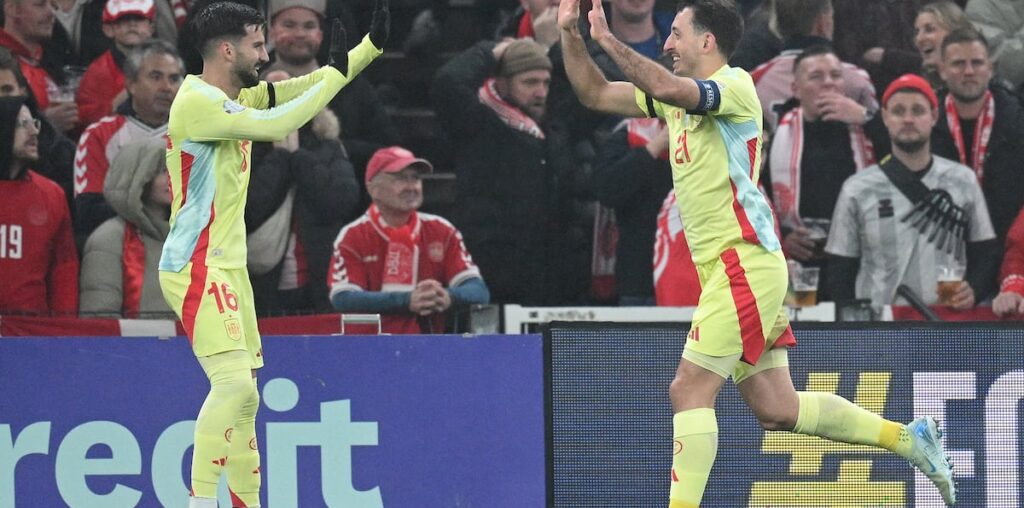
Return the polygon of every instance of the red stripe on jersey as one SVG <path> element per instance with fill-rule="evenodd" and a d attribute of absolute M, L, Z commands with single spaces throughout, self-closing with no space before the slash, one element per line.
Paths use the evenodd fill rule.
<path fill-rule="evenodd" d="M 239 498 L 229 487 L 229 493 L 231 498 L 232 506 L 234 508 L 248 508 L 244 501 Z"/>
<path fill-rule="evenodd" d="M 791 326 L 787 326 L 785 330 L 775 339 L 772 347 L 773 349 L 781 347 L 792 347 L 796 346 L 797 342 L 793 333 Z"/>
<path fill-rule="evenodd" d="M 732 192 L 733 202 L 733 209 L 740 227 L 742 238 L 749 243 L 756 245 L 761 244 L 747 216 L 746 212 L 739 201 L 737 194 L 737 189 L 735 183 L 730 180 L 730 184 Z"/>
<path fill-rule="evenodd" d="M 194 343 L 194 330 L 196 317 L 205 289 L 208 271 L 205 262 L 209 241 L 210 228 L 214 220 L 215 212 L 215 207 L 211 203 L 211 213 L 209 221 L 200 234 L 191 258 L 192 265 L 191 272 L 191 279 L 182 306 L 182 323 L 190 343 Z"/>
<path fill-rule="evenodd" d="M 724 264 L 736 310 L 739 324 L 743 351 L 741 360 L 754 366 L 764 350 L 765 343 L 760 315 L 755 297 L 746 278 L 744 269 L 741 265 L 739 257 L 735 249 L 728 249 L 722 253 L 721 258 Z"/>
<path fill-rule="evenodd" d="M 190 176 L 190 173 L 194 163 L 195 157 L 191 154 L 184 151 L 180 151 L 181 163 L 181 201 L 179 207 L 184 206 L 187 195 L 187 188 Z"/>

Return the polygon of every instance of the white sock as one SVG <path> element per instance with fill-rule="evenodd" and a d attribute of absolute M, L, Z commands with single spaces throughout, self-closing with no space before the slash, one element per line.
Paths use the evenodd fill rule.
<path fill-rule="evenodd" d="M 189 508 L 218 508 L 218 501 L 216 498 L 194 497 L 190 497 Z"/>

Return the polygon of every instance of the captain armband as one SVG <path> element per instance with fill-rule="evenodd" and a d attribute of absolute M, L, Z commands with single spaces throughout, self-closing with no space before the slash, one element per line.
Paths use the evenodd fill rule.
<path fill-rule="evenodd" d="M 721 103 L 721 93 L 719 84 L 715 81 L 711 80 L 694 80 L 698 87 L 700 96 L 697 105 L 690 111 L 699 112 L 708 112 L 717 110 Z"/>

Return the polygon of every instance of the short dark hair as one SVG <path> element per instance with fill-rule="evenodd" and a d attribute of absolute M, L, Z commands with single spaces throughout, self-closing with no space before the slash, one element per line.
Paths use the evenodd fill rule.
<path fill-rule="evenodd" d="M 134 82 L 138 79 L 138 76 L 144 61 L 151 56 L 156 55 L 166 55 L 175 58 L 184 74 L 185 65 L 177 50 L 172 44 L 160 39 L 153 39 L 135 48 L 128 53 L 125 58 L 122 70 L 126 80 Z"/>
<path fill-rule="evenodd" d="M 262 30 L 265 26 L 266 22 L 261 13 L 257 10 L 249 6 L 229 1 L 211 3 L 203 7 L 191 18 L 187 31 L 200 55 L 205 56 L 214 43 L 225 39 L 229 39 L 236 42 L 247 35 L 247 26 L 257 26 Z"/>
<path fill-rule="evenodd" d="M 833 9 L 831 0 L 775 0 L 774 8 L 777 25 L 780 35 L 784 38 L 800 35 L 809 35 L 813 29 L 819 17 Z"/>
<path fill-rule="evenodd" d="M 730 0 L 682 0 L 678 6 L 677 13 L 687 8 L 691 8 L 693 12 L 692 24 L 696 30 L 713 33 L 719 50 L 726 58 L 730 57 L 736 48 L 743 32 L 743 19 L 734 1 Z"/>
<path fill-rule="evenodd" d="M 829 54 L 836 55 L 835 51 L 829 46 L 822 44 L 815 44 L 806 48 L 798 54 L 794 60 L 793 67 L 793 74 L 795 75 L 800 64 L 803 60 L 807 58 Z"/>
<path fill-rule="evenodd" d="M 946 48 L 952 44 L 978 42 L 985 48 L 986 54 L 990 54 L 990 47 L 986 38 L 978 31 L 971 28 L 967 29 L 961 28 L 948 33 L 944 38 L 941 45 L 941 56 L 945 57 Z"/>

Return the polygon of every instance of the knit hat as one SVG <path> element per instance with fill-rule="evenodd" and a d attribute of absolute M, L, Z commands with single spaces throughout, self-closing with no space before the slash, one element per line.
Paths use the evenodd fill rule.
<path fill-rule="evenodd" d="M 151 21 L 155 18 L 155 7 L 154 0 L 107 0 L 102 17 L 102 23 L 112 23 L 125 16 L 133 15 L 145 18 Z"/>
<path fill-rule="evenodd" d="M 938 102 L 936 95 L 930 84 L 922 77 L 916 74 L 909 73 L 901 76 L 892 82 L 886 89 L 883 95 L 882 102 L 882 107 L 886 106 L 890 97 L 895 93 L 901 91 L 914 91 L 922 94 L 927 98 L 933 109 L 937 108 Z"/>
<path fill-rule="evenodd" d="M 531 39 L 517 39 L 508 45 L 498 65 L 497 75 L 507 77 L 520 73 L 539 69 L 552 70 L 552 64 L 547 55 L 547 48 Z"/>
<path fill-rule="evenodd" d="M 13 145 L 17 118 L 22 106 L 24 105 L 24 97 L 13 96 L 8 97 L 0 97 L 0 180 L 7 180 L 9 177 L 9 171 L 12 160 Z"/>
<path fill-rule="evenodd" d="M 285 10 L 295 7 L 301 7 L 311 11 L 318 15 L 321 19 L 325 19 L 326 5 L 326 0 L 269 0 L 268 5 L 268 19 L 272 21 L 277 14 Z"/>

